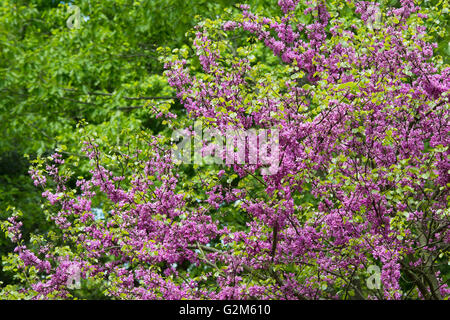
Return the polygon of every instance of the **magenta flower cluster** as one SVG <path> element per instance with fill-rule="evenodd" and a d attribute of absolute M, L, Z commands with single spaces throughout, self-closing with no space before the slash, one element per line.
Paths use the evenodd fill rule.
<path fill-rule="evenodd" d="M 16 247 L 24 266 L 32 266 L 47 276 L 30 287 L 36 298 L 47 298 L 52 291 L 65 298 L 70 294 L 67 284 L 71 264 L 80 269 L 82 279 L 100 279 L 107 282 L 107 294 L 117 298 L 154 299 L 325 299 L 348 298 L 350 294 L 372 299 L 404 299 L 411 293 L 402 288 L 402 281 L 412 284 L 412 293 L 423 299 L 442 299 L 449 296 L 450 290 L 439 272 L 442 255 L 450 243 L 448 205 L 450 174 L 449 156 L 448 95 L 450 87 L 450 68 L 439 69 L 432 60 L 434 45 L 420 39 L 427 31 L 417 24 L 412 46 L 404 37 L 408 28 L 407 21 L 421 9 L 411 0 L 401 0 L 401 7 L 386 12 L 386 17 L 396 17 L 396 23 L 386 24 L 383 30 L 385 35 L 368 44 L 358 38 L 357 29 L 344 26 L 332 19 L 324 1 L 312 2 L 304 13 L 315 17 L 310 24 L 293 23 L 299 1 L 279 0 L 284 16 L 280 19 L 260 17 L 243 5 L 241 18 L 225 22 L 222 27 L 224 31 L 252 34 L 292 71 L 283 80 L 281 89 L 270 90 L 273 83 L 264 79 L 249 79 L 248 75 L 255 67 L 247 57 L 236 59 L 230 64 L 221 59 L 226 54 L 206 28 L 197 27 L 194 45 L 205 78 L 191 74 L 186 59 L 166 63 L 168 81 L 191 117 L 208 119 L 210 125 L 225 133 L 228 128 L 279 128 L 280 169 L 271 176 L 257 176 L 258 167 L 252 164 L 231 164 L 217 174 L 216 185 L 204 184 L 205 201 L 191 201 L 191 191 L 182 190 L 182 180 L 168 150 L 160 146 L 157 138 L 147 143 L 152 155 L 143 156 L 139 150 L 126 155 L 126 160 L 140 168 L 127 176 L 117 175 L 102 165 L 101 154 L 96 143 L 86 142 L 85 151 L 92 163 L 91 178 L 77 180 L 77 194 L 67 187 L 68 178 L 58 170 L 64 160 L 57 154 L 45 170 L 30 170 L 36 185 L 47 186 L 46 173 L 56 184 L 55 190 L 46 187 L 43 195 L 59 211 L 52 216 L 64 239 L 80 249 L 61 260 L 51 249 L 34 254 L 22 244 Z M 210 214 L 235 203 L 249 222 L 242 230 L 232 228 Z M 227 187 L 219 181 L 231 173 L 254 180 L 261 194 L 242 187 Z M 363 276 L 371 263 L 381 266 L 381 289 L 377 292 L 368 290 Z M 104 220 L 95 220 L 91 201 L 99 194 L 105 195 L 112 207 Z M 368 3 L 356 2 L 356 12 L 367 20 Z M 20 241 L 19 222 L 10 219 L 14 242 Z M 256 84 L 261 90 L 250 102 L 245 98 Z M 345 36 L 347 42 L 332 42 L 338 36 Z M 293 74 L 304 75 L 303 84 Z"/>

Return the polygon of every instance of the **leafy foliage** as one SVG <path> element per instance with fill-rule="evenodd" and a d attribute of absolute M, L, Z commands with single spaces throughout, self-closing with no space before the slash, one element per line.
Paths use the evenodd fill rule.
<path fill-rule="evenodd" d="M 257 1 L 253 12 L 248 5 L 235 5 L 215 16 L 229 2 L 124 1 L 80 2 L 81 11 L 88 18 L 79 29 L 65 30 L 66 6 L 35 1 L 31 6 L 2 1 L 2 21 L 9 31 L 0 33 L 1 50 L 0 115 L 6 139 L 0 147 L 4 154 L 13 149 L 39 155 L 29 172 L 47 200 L 40 209 L 50 226 L 23 237 L 21 227 L 29 223 L 20 209 L 9 208 L 1 227 L 17 248 L 3 258 L 3 271 L 14 277 L 0 291 L 3 298 L 211 299 L 350 299 L 448 299 L 449 187 L 448 93 L 450 88 L 450 69 L 448 65 L 447 2 L 382 1 L 377 4 L 361 1 L 278 1 L 279 9 Z M 171 131 L 191 127 L 193 120 L 201 120 L 205 128 L 216 129 L 225 137 L 228 130 L 278 129 L 280 155 L 272 175 L 261 175 L 262 164 L 179 164 L 172 162 Z M 373 288 L 368 280 L 372 266 L 380 266 L 381 287 Z M 184 35 L 197 13 L 205 14 L 192 31 Z M 70 286 L 75 271 L 81 282 L 77 289 Z M 79 141 L 85 141 L 82 156 L 79 152 Z M 10 199 L 21 193 L 10 190 Z"/>

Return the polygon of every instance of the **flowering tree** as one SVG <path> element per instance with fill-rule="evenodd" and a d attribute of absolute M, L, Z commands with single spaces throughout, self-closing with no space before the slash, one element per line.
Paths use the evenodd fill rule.
<path fill-rule="evenodd" d="M 29 248 L 21 238 L 17 214 L 3 224 L 12 240 L 17 242 L 16 254 L 10 254 L 10 268 L 18 268 L 23 285 L 20 290 L 7 286 L 2 293 L 41 298 L 69 298 L 77 294 L 76 284 L 86 287 L 95 283 L 105 286 L 103 294 L 118 298 L 159 299 L 347 299 L 352 297 L 374 299 L 448 299 L 450 290 L 445 283 L 448 271 L 449 223 L 448 199 L 450 183 L 448 109 L 450 70 L 433 52 L 435 45 L 428 42 L 425 25 L 426 14 L 411 0 L 401 0 L 398 8 L 361 1 L 313 1 L 279 0 L 282 17 L 263 17 L 251 12 L 247 5 L 239 5 L 240 14 L 228 13 L 214 21 L 207 20 L 196 28 L 194 42 L 197 58 L 190 60 L 184 47 L 175 55 L 160 51 L 167 68 L 166 77 L 190 117 L 176 120 L 171 112 L 164 115 L 170 128 L 188 124 L 189 119 L 202 120 L 204 126 L 224 135 L 230 130 L 245 132 L 258 129 L 278 132 L 276 171 L 262 175 L 263 163 L 247 161 L 255 151 L 247 141 L 244 162 L 191 166 L 174 163 L 168 137 L 142 133 L 128 143 L 127 148 L 101 146 L 91 138 L 86 141 L 84 149 L 92 164 L 91 178 L 72 178 L 60 154 L 54 154 L 46 165 L 41 159 L 30 172 L 50 204 L 46 215 L 59 227 L 57 232 L 33 238 Z M 101 203 L 104 218 L 96 217 L 93 203 Z M 226 154 L 219 152 L 215 155 L 224 161 Z"/>

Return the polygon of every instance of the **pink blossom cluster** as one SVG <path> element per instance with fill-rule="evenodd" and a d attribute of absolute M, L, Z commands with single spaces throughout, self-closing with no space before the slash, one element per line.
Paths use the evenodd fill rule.
<path fill-rule="evenodd" d="M 403 38 L 407 19 L 419 10 L 411 0 L 401 0 L 402 7 L 387 14 L 401 16 L 398 23 L 386 25 L 383 37 L 377 37 L 363 55 L 359 48 L 368 44 L 360 42 L 353 28 L 345 30 L 350 46 L 329 41 L 338 33 L 324 1 L 308 9 L 307 14 L 318 13 L 309 25 L 292 23 L 298 1 L 280 0 L 279 4 L 285 15 L 280 19 L 259 17 L 243 5 L 241 17 L 222 26 L 227 31 L 251 33 L 297 74 L 305 74 L 307 87 L 290 74 L 283 79 L 283 89 L 262 91 L 249 102 L 246 97 L 255 87 L 270 88 L 273 84 L 263 78 L 249 79 L 248 74 L 254 67 L 248 58 L 240 58 L 227 65 L 220 59 L 224 54 L 206 28 L 198 28 L 194 43 L 200 63 L 208 80 L 190 73 L 187 60 L 178 60 L 166 63 L 168 81 L 191 117 L 209 119 L 209 124 L 224 133 L 229 128 L 279 128 L 280 162 L 277 174 L 257 177 L 257 165 L 233 164 L 220 171 L 214 183 L 205 183 L 199 192 L 205 200 L 196 201 L 189 190 L 182 190 L 184 180 L 171 160 L 170 152 L 159 145 L 155 137 L 146 147 L 152 154 L 128 153 L 126 160 L 140 168 L 124 175 L 115 173 L 102 165 L 101 152 L 94 142 L 86 142 L 85 151 L 92 163 L 91 178 L 78 180 L 76 194 L 66 187 L 67 180 L 58 169 L 63 163 L 60 156 L 55 155 L 45 171 L 56 184 L 56 191 L 46 189 L 43 194 L 57 210 L 52 219 L 60 229 L 63 238 L 78 249 L 62 265 L 56 256 L 43 252 L 36 255 L 21 245 L 17 249 L 25 266 L 34 266 L 47 277 L 31 286 L 39 299 L 55 291 L 64 298 L 70 293 L 64 286 L 69 266 L 75 264 L 82 270 L 81 277 L 108 280 L 107 294 L 117 298 L 158 299 L 325 299 L 347 298 L 351 291 L 366 298 L 401 299 L 410 294 L 401 288 L 403 279 L 414 285 L 417 296 L 426 299 L 448 298 L 449 289 L 438 272 L 439 255 L 450 243 L 447 201 L 450 181 L 448 107 L 447 95 L 450 89 L 450 69 L 438 69 L 431 59 L 434 46 L 420 40 L 412 47 Z M 370 264 L 380 264 L 382 289 L 369 293 L 362 276 Z M 96 221 L 92 213 L 92 200 L 101 193 L 107 198 L 111 209 L 104 221 Z M 229 227 L 226 222 L 227 206 L 236 205 L 247 221 L 241 229 Z M 242 180 L 249 179 L 259 188 L 228 187 L 220 181 L 234 173 Z M 30 171 L 36 185 L 46 184 L 43 171 Z M 364 16 L 366 5 L 357 1 L 356 11 Z M 427 32 L 418 25 L 417 34 Z"/>

